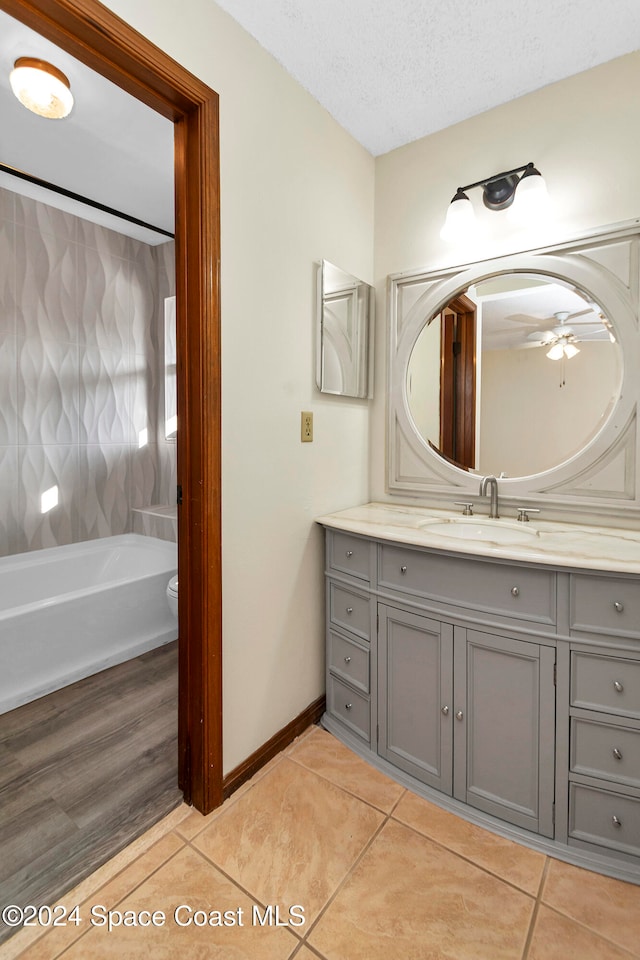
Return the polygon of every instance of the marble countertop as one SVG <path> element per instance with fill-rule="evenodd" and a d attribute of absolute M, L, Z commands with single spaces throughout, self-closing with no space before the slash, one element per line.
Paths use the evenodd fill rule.
<path fill-rule="evenodd" d="M 527 524 L 510 519 L 490 520 L 484 515 L 466 518 L 448 511 L 391 503 L 369 503 L 317 518 L 317 522 L 327 527 L 374 538 L 438 549 L 448 552 L 517 560 L 525 562 L 625 573 L 640 573 L 640 531 L 636 531 L 532 519 Z M 459 529 L 462 525 L 475 526 L 482 530 L 482 539 L 462 539 L 448 535 L 447 522 L 453 520 Z M 507 535 L 516 537 L 518 542 L 504 543 L 491 540 L 492 524 L 502 527 Z"/>

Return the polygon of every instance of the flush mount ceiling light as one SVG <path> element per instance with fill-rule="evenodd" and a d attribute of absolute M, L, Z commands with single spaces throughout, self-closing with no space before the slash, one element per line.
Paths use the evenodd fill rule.
<path fill-rule="evenodd" d="M 505 210 L 511 207 L 515 219 L 527 221 L 539 218 L 545 210 L 547 197 L 546 185 L 542 176 L 532 163 L 525 165 L 458 188 L 449 206 L 444 224 L 440 234 L 441 238 L 447 241 L 456 241 L 462 239 L 475 229 L 475 213 L 466 191 L 482 186 L 484 207 L 496 211 Z"/>
<path fill-rule="evenodd" d="M 28 109 L 40 116 L 53 119 L 62 119 L 70 113 L 74 102 L 68 78 L 57 68 L 45 61 L 28 57 L 20 57 L 15 63 L 10 78 L 11 87 L 18 100 Z"/>

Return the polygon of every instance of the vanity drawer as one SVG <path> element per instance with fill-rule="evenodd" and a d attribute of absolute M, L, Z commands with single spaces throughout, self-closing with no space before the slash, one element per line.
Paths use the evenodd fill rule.
<path fill-rule="evenodd" d="M 348 630 L 366 641 L 370 640 L 370 608 L 368 596 L 359 594 L 333 582 L 329 582 L 328 586 L 329 592 L 329 615 L 331 623 Z"/>
<path fill-rule="evenodd" d="M 582 841 L 599 845 L 637 856 L 640 855 L 640 799 L 571 782 L 569 805 L 569 836 Z"/>
<path fill-rule="evenodd" d="M 598 777 L 640 788 L 640 729 L 636 729 L 574 717 L 571 721 L 571 771 L 585 776 Z"/>
<path fill-rule="evenodd" d="M 370 541 L 350 534 L 338 531 L 330 530 L 327 536 L 327 559 L 329 568 L 368 581 L 370 577 L 370 552 L 372 548 Z"/>
<path fill-rule="evenodd" d="M 640 719 L 640 661 L 615 657 L 610 657 L 573 651 L 571 655 L 571 702 L 572 706 Z"/>
<path fill-rule="evenodd" d="M 380 549 L 379 585 L 403 592 L 513 618 L 530 620 L 552 625 L 556 620 L 556 577 L 552 571 L 487 562 L 479 559 L 454 558 L 411 550 L 400 546 L 383 545 Z"/>
<path fill-rule="evenodd" d="M 331 672 L 338 675 L 366 694 L 369 693 L 370 678 L 369 661 L 369 650 L 333 631 L 329 632 L 329 668 Z"/>
<path fill-rule="evenodd" d="M 370 703 L 369 699 L 358 693 L 335 677 L 330 676 L 327 693 L 328 707 L 329 713 L 333 715 L 368 742 L 370 741 Z"/>
<path fill-rule="evenodd" d="M 570 628 L 573 633 L 599 633 L 616 636 L 640 637 L 640 581 L 632 579 L 572 574 L 570 584 Z"/>

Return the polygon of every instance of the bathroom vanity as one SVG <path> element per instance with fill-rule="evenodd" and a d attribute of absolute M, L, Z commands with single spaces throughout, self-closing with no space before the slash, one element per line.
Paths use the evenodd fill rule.
<path fill-rule="evenodd" d="M 323 725 L 361 755 L 424 796 L 477 823 L 561 858 L 640 884 L 640 534 L 551 521 L 490 520 L 442 510 L 386 503 L 370 504 L 319 518 L 326 530 L 327 704 Z"/>

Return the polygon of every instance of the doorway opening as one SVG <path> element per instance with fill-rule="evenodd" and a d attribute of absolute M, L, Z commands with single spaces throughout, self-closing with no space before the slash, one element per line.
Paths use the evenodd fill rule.
<path fill-rule="evenodd" d="M 205 814 L 222 802 L 221 516 L 220 325 L 219 257 L 220 253 L 218 95 L 95 0 L 0 0 L 0 7 L 174 123 L 175 135 L 177 408 L 180 427 L 177 442 L 178 511 L 179 615 L 179 785 L 186 801 Z"/>

